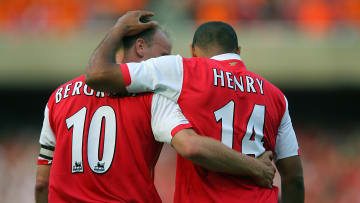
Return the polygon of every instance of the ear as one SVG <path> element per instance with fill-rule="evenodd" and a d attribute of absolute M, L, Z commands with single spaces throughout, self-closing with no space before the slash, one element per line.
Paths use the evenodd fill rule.
<path fill-rule="evenodd" d="M 190 44 L 190 49 L 192 57 L 197 57 L 195 50 L 195 47 L 191 45 Z"/>
<path fill-rule="evenodd" d="M 237 46 L 236 52 L 239 56 L 240 55 L 241 49 L 240 45 L 238 48 Z"/>
<path fill-rule="evenodd" d="M 135 47 L 135 51 L 137 55 L 141 58 L 143 58 L 145 53 L 144 52 L 145 47 L 146 45 L 144 39 L 140 38 L 138 38 L 137 40 L 136 38 Z"/>

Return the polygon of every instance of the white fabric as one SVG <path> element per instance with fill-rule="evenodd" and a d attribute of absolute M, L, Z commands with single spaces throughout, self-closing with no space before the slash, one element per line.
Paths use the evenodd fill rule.
<path fill-rule="evenodd" d="M 211 59 L 218 60 L 218 61 L 229 60 L 234 59 L 241 60 L 241 59 L 240 55 L 233 53 L 224 53 L 226 54 L 222 54 L 211 57 Z"/>
<path fill-rule="evenodd" d="M 152 101 L 151 110 L 151 125 L 155 140 L 160 142 L 164 142 L 170 144 L 172 138 L 171 131 L 179 125 L 184 124 L 188 124 L 189 122 L 182 113 L 181 109 L 177 104 L 170 100 L 165 97 L 158 94 L 154 94 Z"/>
<path fill-rule="evenodd" d="M 49 118 L 49 108 L 46 106 L 44 113 L 44 117 L 42 129 L 40 135 L 40 139 L 39 141 L 41 145 L 52 146 L 50 147 L 55 147 L 56 142 L 55 135 L 50 125 Z"/>
<path fill-rule="evenodd" d="M 298 155 L 298 148 L 299 150 L 298 143 L 296 137 L 295 131 L 294 131 L 289 113 L 288 108 L 288 103 L 285 97 L 286 105 L 286 110 L 284 114 L 280 125 L 278 131 L 275 148 L 276 157 L 275 161 L 289 157 Z"/>
<path fill-rule="evenodd" d="M 126 87 L 128 91 L 133 93 L 146 92 L 153 91 L 166 97 L 176 102 L 177 102 L 181 92 L 183 81 L 183 58 L 179 55 L 171 55 L 167 56 L 164 56 L 147 60 L 140 63 L 127 63 L 129 70 L 131 81 L 130 85 Z M 240 55 L 233 53 L 227 53 L 212 57 L 212 59 L 219 60 L 225 60 L 234 59 L 241 60 Z"/>
<path fill-rule="evenodd" d="M 131 79 L 131 83 L 127 88 L 128 92 L 136 93 L 141 92 L 146 92 L 153 91 L 157 93 L 167 97 L 176 102 L 179 98 L 182 86 L 183 80 L 183 66 L 182 57 L 178 55 L 171 55 L 167 56 L 164 56 L 147 60 L 140 63 L 127 63 Z"/>

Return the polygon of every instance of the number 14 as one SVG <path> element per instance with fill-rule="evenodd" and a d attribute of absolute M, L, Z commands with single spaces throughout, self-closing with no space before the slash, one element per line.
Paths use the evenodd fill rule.
<path fill-rule="evenodd" d="M 259 105 L 255 104 L 247 124 L 246 132 L 242 139 L 242 153 L 249 155 L 253 154 L 256 157 L 260 156 L 265 150 L 262 140 L 264 136 L 263 132 L 264 128 L 265 116 L 265 105 Z M 235 105 L 233 101 L 231 101 L 216 111 L 214 113 L 217 122 L 221 121 L 222 127 L 221 138 L 221 142 L 231 148 L 233 148 L 233 142 L 234 134 L 233 130 L 234 120 L 234 113 Z"/>

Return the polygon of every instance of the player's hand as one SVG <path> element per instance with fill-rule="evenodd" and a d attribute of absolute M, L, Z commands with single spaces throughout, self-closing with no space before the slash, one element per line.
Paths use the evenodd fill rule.
<path fill-rule="evenodd" d="M 129 11 L 118 19 L 114 27 L 115 29 L 117 28 L 124 29 L 126 34 L 124 35 L 129 36 L 135 35 L 147 29 L 153 28 L 158 26 L 158 22 L 151 20 L 148 19 L 153 16 L 155 16 L 153 12 L 146 11 L 142 11 L 138 10 L 139 11 Z"/>
<path fill-rule="evenodd" d="M 272 163 L 273 155 L 274 154 L 270 151 L 266 151 L 256 160 L 258 160 L 260 164 L 258 170 L 256 171 L 260 172 L 255 177 L 255 182 L 260 186 L 268 188 L 272 188 L 273 181 L 275 174 L 276 170 Z"/>

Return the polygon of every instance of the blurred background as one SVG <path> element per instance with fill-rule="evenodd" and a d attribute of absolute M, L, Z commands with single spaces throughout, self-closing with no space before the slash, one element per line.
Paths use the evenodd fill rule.
<path fill-rule="evenodd" d="M 37 155 L 39 151 L 38 140 L 43 118 L 43 111 L 48 98 L 57 86 L 84 73 L 90 55 L 119 16 L 128 10 L 147 9 L 156 12 L 156 19 L 170 32 L 174 54 L 180 54 L 186 57 L 190 56 L 189 48 L 194 31 L 199 24 L 211 20 L 219 20 L 228 22 L 236 28 L 242 49 L 241 55 L 248 69 L 261 75 L 282 89 L 288 99 L 290 111 L 301 149 L 301 155 L 303 163 L 307 203 L 345 203 L 360 202 L 360 60 L 360 0 L 161 0 L 0 0 L 0 153 L 0 202 L 34 202 L 33 193 Z M 164 202 L 172 202 L 174 187 L 175 163 L 175 153 L 170 147 L 165 146 L 157 166 L 156 184 Z M 274 184 L 279 185 L 278 175 Z"/>

